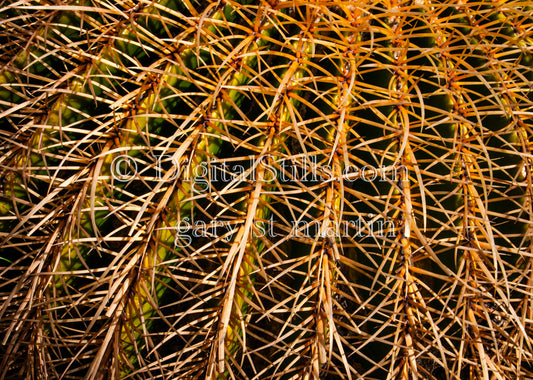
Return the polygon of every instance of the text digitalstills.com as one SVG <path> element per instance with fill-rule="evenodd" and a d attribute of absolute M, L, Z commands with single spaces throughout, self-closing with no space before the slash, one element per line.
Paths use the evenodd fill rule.
<path fill-rule="evenodd" d="M 358 166 L 352 165 L 345 166 L 341 171 L 336 173 L 329 164 L 318 161 L 318 157 L 313 155 L 303 157 L 301 160 L 277 158 L 270 155 L 250 159 L 248 165 L 232 162 L 228 160 L 204 162 L 193 165 L 188 165 L 188 160 L 181 164 L 168 155 L 155 156 L 154 172 L 150 179 L 161 181 L 171 181 L 180 178 L 185 181 L 193 180 L 195 190 L 202 192 L 209 188 L 209 184 L 220 182 L 228 182 L 238 180 L 249 180 L 254 178 L 257 168 L 262 165 L 265 172 L 263 176 L 266 182 L 287 183 L 293 181 L 304 182 L 320 182 L 336 180 L 342 180 L 348 182 L 354 182 L 359 180 L 367 182 L 396 182 L 402 174 L 407 175 L 407 168 L 402 165 L 387 165 L 376 167 L 369 165 Z M 127 182 L 139 177 L 145 173 L 134 158 L 128 155 L 119 155 L 113 159 L 111 166 L 112 179 L 122 182 Z"/>

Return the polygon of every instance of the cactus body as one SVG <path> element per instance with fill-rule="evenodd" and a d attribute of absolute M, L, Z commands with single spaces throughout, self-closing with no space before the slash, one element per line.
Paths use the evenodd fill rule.
<path fill-rule="evenodd" d="M 0 378 L 325 379 L 511 379 L 533 377 L 533 242 L 533 165 L 532 146 L 533 16 L 528 1 L 229 1 L 223 2 L 174 0 L 109 2 L 98 0 L 56 2 L 38 0 L 26 2 L 3 1 L 0 6 L 0 122 L 2 126 L 0 222 Z"/>

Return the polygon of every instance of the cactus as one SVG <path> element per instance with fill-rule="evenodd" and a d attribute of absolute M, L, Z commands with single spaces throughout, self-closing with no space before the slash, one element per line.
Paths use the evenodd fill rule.
<path fill-rule="evenodd" d="M 533 9 L 526 1 L 280 1 L 138 1 L 66 0 L 0 1 L 0 140 L 0 378 L 271 379 L 510 379 L 533 377 L 533 259 L 533 158 L 532 153 Z"/>

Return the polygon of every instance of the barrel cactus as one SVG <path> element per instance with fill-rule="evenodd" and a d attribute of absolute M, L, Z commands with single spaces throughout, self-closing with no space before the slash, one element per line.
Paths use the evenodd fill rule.
<path fill-rule="evenodd" d="M 528 1 L 481 1 L 163 0 L 0 0 L 0 120 L 1 126 L 0 271 L 0 378 L 175 379 L 522 379 L 533 378 L 533 154 L 533 9 Z"/>

